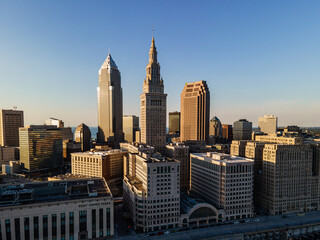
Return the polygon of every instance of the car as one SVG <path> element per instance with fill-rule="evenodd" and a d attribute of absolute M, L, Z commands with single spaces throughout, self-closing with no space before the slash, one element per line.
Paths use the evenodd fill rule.
<path fill-rule="evenodd" d="M 248 223 L 252 220 L 249 219 L 246 219 L 245 222 Z"/>
<path fill-rule="evenodd" d="M 163 233 L 166 235 L 170 233 L 170 232 L 171 231 L 167 231 Z"/>
<path fill-rule="evenodd" d="M 233 224 L 240 224 L 238 223 L 240 222 L 237 221 L 233 222 Z"/>
<path fill-rule="evenodd" d="M 161 232 L 158 232 L 157 235 L 163 235 L 165 233 Z"/>
<path fill-rule="evenodd" d="M 150 233 L 149 236 L 155 236 L 157 234 L 153 233 Z"/>

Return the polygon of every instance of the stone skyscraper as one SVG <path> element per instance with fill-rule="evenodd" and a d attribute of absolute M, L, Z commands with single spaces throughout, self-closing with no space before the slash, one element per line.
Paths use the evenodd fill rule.
<path fill-rule="evenodd" d="M 122 121 L 123 113 L 122 94 L 121 81 L 121 77 L 120 72 L 117 67 L 110 54 L 109 54 L 107 58 L 101 67 L 99 71 L 99 87 L 97 88 L 98 102 L 98 128 L 97 141 L 100 143 L 108 143 L 115 147 L 119 147 L 119 143 L 123 141 L 123 125 Z"/>
<path fill-rule="evenodd" d="M 164 87 L 163 80 L 160 74 L 160 66 L 157 60 L 157 50 L 156 50 L 154 38 L 152 38 L 152 42 L 151 47 L 149 53 L 149 62 L 146 68 L 146 77 L 143 84 L 143 92 L 140 96 L 141 102 L 141 142 L 150 145 L 154 146 L 156 151 L 164 152 L 165 144 L 166 146 L 166 100 L 167 94 L 164 94 Z"/>
<path fill-rule="evenodd" d="M 181 95 L 181 118 L 180 141 L 197 140 L 208 141 L 209 135 L 209 126 L 210 104 L 210 93 L 206 81 L 200 81 L 196 82 L 186 83 Z"/>

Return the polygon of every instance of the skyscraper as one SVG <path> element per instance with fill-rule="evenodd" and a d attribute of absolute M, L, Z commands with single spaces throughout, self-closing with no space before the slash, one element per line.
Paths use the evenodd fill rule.
<path fill-rule="evenodd" d="M 210 93 L 206 81 L 199 81 L 195 82 L 187 83 L 184 88 L 181 95 L 181 124 L 180 135 L 181 141 L 194 140 L 200 140 L 207 141 L 209 137 L 209 126 L 210 104 Z"/>
<path fill-rule="evenodd" d="M 210 120 L 209 134 L 217 137 L 222 137 L 222 125 L 220 120 L 215 116 Z"/>
<path fill-rule="evenodd" d="M 120 72 L 117 67 L 110 54 L 109 54 L 107 58 L 101 67 L 99 71 L 99 87 L 97 88 L 98 102 L 98 128 L 97 141 L 100 143 L 108 143 L 118 148 L 119 143 L 123 141 L 123 129 L 122 125 L 123 109 L 122 98 L 121 77 Z"/>
<path fill-rule="evenodd" d="M 251 140 L 252 138 L 252 122 L 250 122 L 245 119 L 241 119 L 235 122 L 234 121 L 233 132 L 233 139 L 236 140 Z"/>
<path fill-rule="evenodd" d="M 88 126 L 82 123 L 76 128 L 75 133 L 75 142 L 81 143 L 81 150 L 84 151 L 89 151 L 91 146 L 91 132 Z"/>
<path fill-rule="evenodd" d="M 5 146 L 19 146 L 19 127 L 23 127 L 24 126 L 24 122 L 23 111 L 13 110 L 8 110 L 0 109 L 0 145 Z"/>
<path fill-rule="evenodd" d="M 136 140 L 136 131 L 140 130 L 139 129 L 139 117 L 132 115 L 127 115 L 123 116 L 123 127 L 124 137 L 127 142 L 135 142 Z"/>
<path fill-rule="evenodd" d="M 169 112 L 169 133 L 180 133 L 180 112 L 174 111 L 176 112 Z"/>
<path fill-rule="evenodd" d="M 151 47 L 149 53 L 149 62 L 146 68 L 146 77 L 143 84 L 143 92 L 140 96 L 141 102 L 141 142 L 155 147 L 156 151 L 164 152 L 164 150 L 166 143 L 166 100 L 167 94 L 164 94 L 164 87 L 163 80 L 160 74 L 160 66 L 157 60 L 157 52 L 154 39 L 153 37 Z"/>
<path fill-rule="evenodd" d="M 259 127 L 260 131 L 261 131 L 268 134 L 276 134 L 277 132 L 277 126 L 278 118 L 273 115 L 264 115 L 264 117 L 259 117 Z"/>

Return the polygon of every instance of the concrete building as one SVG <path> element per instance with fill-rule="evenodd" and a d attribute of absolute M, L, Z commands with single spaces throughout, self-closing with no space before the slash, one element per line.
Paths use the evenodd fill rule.
<path fill-rule="evenodd" d="M 250 122 L 245 119 L 241 119 L 238 121 L 234 122 L 233 129 L 233 140 L 251 140 L 252 138 L 252 122 Z"/>
<path fill-rule="evenodd" d="M 98 124 L 97 143 L 110 143 L 114 147 L 118 147 L 120 142 L 122 142 L 124 138 L 123 133 L 123 101 L 121 83 L 121 76 L 117 66 L 113 60 L 110 53 L 107 58 L 101 67 L 99 71 L 99 87 L 97 88 L 98 100 Z"/>
<path fill-rule="evenodd" d="M 45 125 L 53 125 L 58 127 L 56 128 L 64 128 L 64 122 L 61 120 L 54 118 L 51 117 L 45 121 Z"/>
<path fill-rule="evenodd" d="M 220 216 L 219 219 L 223 219 L 230 220 L 244 218 L 253 217 L 253 180 L 254 162 L 253 160 L 219 153 L 190 153 L 191 165 L 191 192 L 196 194 L 204 199 L 220 210 L 224 210 L 224 215 Z"/>
<path fill-rule="evenodd" d="M 312 202 L 313 176 L 312 177 L 313 152 L 310 145 L 291 145 L 265 144 L 263 151 L 263 160 L 261 178 L 261 191 L 257 195 L 257 199 L 256 203 L 261 210 L 274 215 L 280 214 L 304 212 L 318 209 L 319 205 L 319 195 Z M 316 188 L 319 189 L 319 183 L 316 183 Z"/>
<path fill-rule="evenodd" d="M 0 235 L 1 239 L 30 239 L 34 240 L 47 239 L 71 239 L 75 240 L 86 239 L 96 239 L 114 236 L 114 222 L 113 199 L 106 183 L 103 179 L 99 178 L 89 179 L 81 179 L 46 182 L 38 182 L 13 185 L 1 185 L 0 189 L 1 193 L 0 199 L 1 209 L 0 223 L 1 227 Z"/>
<path fill-rule="evenodd" d="M 135 142 L 141 143 L 141 131 L 139 130 L 137 130 L 135 134 Z"/>
<path fill-rule="evenodd" d="M 19 158 L 19 149 L 16 147 L 5 147 L 0 145 L 0 165 L 3 164 L 9 163 L 11 161 L 18 160 Z"/>
<path fill-rule="evenodd" d="M 71 173 L 74 175 L 78 175 L 92 177 L 102 177 L 108 182 L 117 181 L 122 181 L 123 177 L 123 159 L 127 152 L 123 151 L 119 149 L 115 149 L 113 150 L 103 151 L 85 152 L 71 153 Z"/>
<path fill-rule="evenodd" d="M 206 81 L 200 81 L 196 82 L 186 83 L 181 95 L 181 131 L 180 138 L 182 142 L 188 140 L 202 140 L 207 142 L 209 138 L 209 127 L 210 105 L 210 93 Z"/>
<path fill-rule="evenodd" d="M 260 131 L 269 134 L 276 134 L 277 132 L 277 128 L 278 118 L 273 115 L 264 115 L 263 117 L 259 117 L 258 122 L 258 124 Z"/>
<path fill-rule="evenodd" d="M 72 140 L 63 140 L 63 155 L 64 167 L 69 171 L 71 171 L 71 153 L 80 152 L 82 151 L 82 147 L 81 149 L 82 144 L 80 142 L 76 142 Z"/>
<path fill-rule="evenodd" d="M 166 148 L 165 152 L 166 156 L 174 160 L 176 160 L 180 162 L 180 187 L 182 188 L 189 189 L 190 185 L 190 162 L 189 151 L 189 147 L 184 144 L 180 143 L 175 143 L 177 144 L 170 143 L 170 144 L 166 146 Z"/>
<path fill-rule="evenodd" d="M 24 127 L 24 120 L 23 111 L 15 110 L 8 110 L 0 109 L 0 145 L 3 146 L 13 146 L 18 147 L 19 145 L 19 129 L 20 127 Z"/>
<path fill-rule="evenodd" d="M 209 135 L 211 135 L 217 137 L 222 137 L 223 134 L 221 121 L 215 116 L 216 117 L 214 117 L 210 120 L 209 127 Z"/>
<path fill-rule="evenodd" d="M 81 143 L 81 151 L 89 151 L 91 148 L 91 132 L 88 126 L 82 123 L 76 128 L 75 133 L 75 142 L 80 143 Z"/>
<path fill-rule="evenodd" d="M 180 133 L 180 112 L 174 111 L 176 112 L 169 112 L 169 133 L 173 134 L 176 133 Z"/>
<path fill-rule="evenodd" d="M 165 148 L 166 142 L 166 102 L 167 94 L 164 93 L 164 87 L 163 80 L 160 74 L 160 67 L 159 63 L 157 59 L 157 52 L 154 39 L 153 37 L 151 47 L 149 53 L 149 62 L 146 68 L 146 77 L 143 84 L 143 92 L 140 96 L 141 104 L 141 142 L 150 145 L 154 146 L 156 150 L 163 153 Z"/>
<path fill-rule="evenodd" d="M 233 129 L 232 125 L 224 124 L 222 124 L 222 135 L 225 140 L 229 143 L 233 140 Z"/>
<path fill-rule="evenodd" d="M 124 116 L 123 117 L 123 124 L 124 140 L 128 142 L 135 142 L 136 140 L 136 131 L 139 131 L 139 117 L 132 115 L 126 115 Z"/>
<path fill-rule="evenodd" d="M 255 141 L 268 143 L 272 143 L 290 145 L 299 145 L 303 144 L 303 138 L 301 137 L 289 137 L 273 135 L 256 135 L 255 137 Z"/>
<path fill-rule="evenodd" d="M 62 135 L 60 129 L 55 126 L 43 125 L 31 125 L 24 128 L 19 129 L 20 155 L 20 161 L 25 170 L 30 171 L 35 171 L 44 169 L 48 169 L 54 171 L 62 168 L 63 164 L 62 151 L 63 151 L 62 144 Z"/>
<path fill-rule="evenodd" d="M 156 154 L 152 156 L 140 152 L 139 154 L 135 154 L 134 158 L 129 156 L 126 160 L 130 170 L 124 175 L 123 184 L 123 195 L 124 205 L 129 211 L 135 229 L 145 232 L 178 227 L 180 222 L 180 188 L 179 169 L 180 163 L 177 161 L 166 159 Z"/>
<path fill-rule="evenodd" d="M 247 140 L 233 140 L 231 145 L 230 146 L 230 155 L 238 156 L 243 157 L 245 157 L 246 151 L 246 146 L 249 141 Z"/>

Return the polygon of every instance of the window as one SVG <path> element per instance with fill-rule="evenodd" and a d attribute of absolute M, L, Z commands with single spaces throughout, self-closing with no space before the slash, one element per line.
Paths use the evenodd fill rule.
<path fill-rule="evenodd" d="M 15 228 L 16 236 L 16 240 L 20 240 L 21 239 L 20 226 L 20 220 L 19 218 L 15 218 L 14 223 L 15 221 Z"/>
<path fill-rule="evenodd" d="M 66 229 L 65 222 L 65 213 L 61 213 L 60 216 L 60 222 L 61 236 L 61 240 L 65 240 Z"/>
<path fill-rule="evenodd" d="M 27 217 L 25 218 L 24 219 L 24 226 L 25 240 L 29 240 L 30 238 L 30 227 L 29 218 Z"/>
<path fill-rule="evenodd" d="M 34 235 L 34 239 L 37 240 L 39 239 L 39 218 L 38 216 L 34 216 L 33 219 L 33 227 Z"/>
<path fill-rule="evenodd" d="M 52 222 L 52 239 L 55 240 L 57 239 L 57 214 L 52 214 L 51 218 Z"/>
<path fill-rule="evenodd" d="M 70 240 L 73 240 L 74 238 L 74 214 L 75 213 L 71 212 L 69 214 L 69 232 Z"/>
<path fill-rule="evenodd" d="M 80 211 L 79 214 L 79 220 L 80 232 L 88 230 L 87 229 L 87 212 L 85 209 L 84 211 Z"/>
<path fill-rule="evenodd" d="M 44 239 L 48 239 L 48 217 L 47 215 L 43 215 L 43 237 Z"/>

